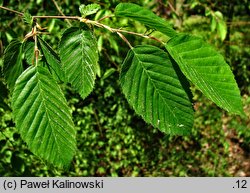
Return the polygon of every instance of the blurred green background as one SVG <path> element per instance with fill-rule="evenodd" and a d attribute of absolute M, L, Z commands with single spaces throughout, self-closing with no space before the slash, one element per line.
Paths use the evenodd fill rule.
<path fill-rule="evenodd" d="M 10 104 L 10 97 L 1 74 L 0 85 L 0 176 L 250 176 L 250 53 L 250 5 L 248 0 L 154 0 L 123 1 L 113 0 L 85 1 L 55 0 L 64 14 L 73 16 L 80 15 L 78 8 L 80 4 L 99 3 L 103 9 L 94 16 L 90 16 L 91 19 L 99 19 L 106 15 L 111 15 L 116 5 L 121 2 L 131 2 L 139 4 L 153 11 L 170 22 L 177 31 L 194 34 L 201 37 L 215 46 L 218 51 L 224 55 L 234 74 L 241 91 L 246 117 L 242 117 L 229 114 L 208 100 L 196 89 L 192 86 L 194 98 L 195 116 L 195 124 L 190 136 L 169 136 L 146 124 L 140 117 L 136 115 L 125 99 L 118 82 L 120 66 L 129 48 L 116 34 L 112 34 L 103 29 L 94 28 L 94 32 L 98 41 L 98 48 L 100 52 L 100 70 L 94 90 L 91 95 L 84 100 L 68 86 L 61 85 L 71 108 L 77 131 L 77 151 L 69 169 L 65 170 L 55 168 L 31 153 L 18 134 L 12 119 Z M 13 13 L 0 9 L 0 67 L 2 68 L 2 58 L 4 50 L 13 38 L 22 39 L 30 30 L 20 17 Z M 0 0 L 0 5 L 22 12 L 28 11 L 33 15 L 61 15 L 52 0 L 8 0 Z M 42 27 L 46 27 L 49 34 L 43 36 L 55 49 L 63 32 L 69 25 L 66 21 L 51 19 L 42 19 L 38 21 Z M 142 33 L 150 33 L 144 26 L 126 19 L 112 17 L 101 22 L 113 27 L 125 29 Z M 126 34 L 127 39 L 131 42 L 133 46 L 147 43 L 156 44 L 147 40 Z M 155 31 L 151 35 L 163 40 L 167 39 Z M 69 21 L 75 26 L 80 25 L 76 22 Z M 219 13 L 223 18 L 214 17 Z M 211 21 L 216 18 L 216 25 Z"/>

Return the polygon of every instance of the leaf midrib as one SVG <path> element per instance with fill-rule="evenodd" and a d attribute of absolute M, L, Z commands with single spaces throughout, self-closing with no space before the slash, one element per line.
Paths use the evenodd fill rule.
<path fill-rule="evenodd" d="M 46 102 L 46 97 L 44 97 L 44 92 L 41 85 L 42 83 L 43 82 L 39 79 L 39 75 L 40 76 L 38 71 L 38 67 L 36 67 L 36 70 L 37 84 L 39 88 L 42 102 L 40 103 L 43 103 L 45 109 L 45 113 L 49 121 L 48 122 L 50 123 L 49 126 L 51 128 L 50 131 L 51 129 L 50 135 L 53 135 L 54 142 L 56 143 L 56 151 L 59 155 L 61 158 L 62 160 L 63 158 L 63 157 L 60 150 L 59 151 L 60 147 L 58 144 L 58 142 L 55 134 L 53 133 L 55 132 L 51 125 L 51 121 L 53 124 L 53 121 L 49 115 L 48 108 Z M 50 148 L 52 149 L 55 147 Z M 55 145 L 53 144 L 52 144 L 53 146 Z M 48 154 L 51 155 L 51 154 L 52 153 Z M 49 141 L 48 139 L 47 141 Z"/>
<path fill-rule="evenodd" d="M 164 102 L 165 106 L 167 106 L 168 110 L 170 111 L 173 116 L 177 121 L 179 123 L 180 120 L 178 119 L 172 110 L 169 106 L 164 99 L 164 98 L 161 93 L 161 91 L 160 93 L 157 87 L 156 87 L 154 82 L 151 78 L 144 66 L 142 61 L 139 59 L 141 57 L 138 57 L 138 55 L 134 50 L 133 48 L 132 50 L 136 58 L 139 62 L 138 62 L 141 66 L 143 70 L 143 72 L 145 72 L 147 74 L 148 78 L 156 91 L 157 91 L 158 94 Z M 158 115 L 159 117 L 159 112 Z"/>

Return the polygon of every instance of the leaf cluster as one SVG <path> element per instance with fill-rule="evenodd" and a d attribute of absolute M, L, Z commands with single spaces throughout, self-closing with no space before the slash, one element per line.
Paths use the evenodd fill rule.
<path fill-rule="evenodd" d="M 199 38 L 189 34 L 181 34 L 176 32 L 167 21 L 159 17 L 149 10 L 132 3 L 122 3 L 117 5 L 114 12 L 115 16 L 128 18 L 137 21 L 151 29 L 158 31 L 170 39 L 166 42 L 162 42 L 159 47 L 151 45 L 138 45 L 133 47 L 122 34 L 121 30 L 115 30 L 109 27 L 93 21 L 91 23 L 117 33 L 131 47 L 121 66 L 119 81 L 123 92 L 128 102 L 133 108 L 146 122 L 168 134 L 189 134 L 193 128 L 194 116 L 193 102 L 189 82 L 195 85 L 203 94 L 217 105 L 231 113 L 244 114 L 239 90 L 231 70 L 223 57 L 210 45 Z M 21 42 L 17 40 L 12 41 L 5 50 L 3 71 L 7 85 L 12 93 L 12 108 L 17 129 L 32 152 L 53 164 L 59 166 L 68 166 L 76 150 L 76 131 L 70 110 L 62 91 L 59 83 L 69 84 L 85 100 L 93 90 L 99 67 L 98 43 L 90 26 L 82 25 L 78 27 L 71 27 L 64 31 L 58 47 L 58 51 L 54 50 L 46 41 L 36 34 L 32 34 L 34 41 Z M 95 4 L 79 7 L 82 17 L 96 13 L 100 7 Z M 30 67 L 23 68 L 22 59 L 23 54 Z M 108 77 L 115 70 L 111 70 L 104 76 Z M 25 18 L 30 22 L 30 18 L 27 14 Z"/>

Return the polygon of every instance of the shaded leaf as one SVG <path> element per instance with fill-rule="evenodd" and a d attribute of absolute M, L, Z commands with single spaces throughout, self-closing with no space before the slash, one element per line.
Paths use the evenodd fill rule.
<path fill-rule="evenodd" d="M 129 51 L 121 69 L 120 80 L 123 92 L 125 95 L 129 103 L 139 115 L 141 115 L 146 122 L 150 123 L 164 132 L 174 134 L 185 134 L 189 132 L 193 125 L 193 111 L 192 106 L 187 94 L 184 89 L 173 66 L 173 64 L 167 53 L 157 47 L 146 45 L 144 46 L 138 46 Z"/>
<path fill-rule="evenodd" d="M 214 102 L 220 107 L 230 112 L 238 114 L 243 114 L 243 111 L 240 93 L 236 82 L 233 74 L 230 68 L 222 56 L 216 50 L 199 38 L 183 34 L 174 37 L 166 44 L 166 48 L 170 54 L 180 67 L 180 68 L 190 81 L 198 87 L 208 98 Z"/>
<path fill-rule="evenodd" d="M 12 106 L 14 118 L 16 125 L 16 127 L 19 131 L 24 141 L 28 144 L 29 148 L 33 153 L 58 166 L 68 166 L 74 154 L 76 146 L 75 135 L 76 134 L 71 116 L 70 111 L 62 92 L 59 87 L 46 68 L 40 66 L 34 67 L 32 66 L 25 70 L 17 80 L 15 90 L 14 88 L 12 99 Z"/>
<path fill-rule="evenodd" d="M 78 91 L 83 99 L 87 97 L 92 91 L 94 87 L 95 80 L 98 67 L 98 51 L 97 44 L 96 40 L 91 31 L 87 30 L 80 29 L 75 27 L 73 27 L 66 30 L 63 35 L 59 47 L 59 51 L 63 69 L 66 73 L 66 77 L 68 82 L 72 85 L 75 90 Z"/>
<path fill-rule="evenodd" d="M 138 5 L 131 3 L 121 3 L 117 5 L 115 9 L 115 14 L 116 16 L 125 17 L 138 21 L 152 29 L 159 31 L 168 36 L 171 37 L 175 36 L 176 34 L 175 30 L 171 27 L 169 23 L 160 17 L 159 17 L 151 11 Z"/>
<path fill-rule="evenodd" d="M 7 83 L 8 87 L 11 91 L 14 89 L 15 82 L 16 80 L 20 75 L 23 71 L 22 58 L 22 44 L 21 42 L 17 40 L 14 40 L 10 42 L 10 43 L 7 47 L 4 54 L 3 71 L 4 77 Z"/>
<path fill-rule="evenodd" d="M 23 42 L 23 46 L 24 56 L 26 61 L 29 65 L 33 65 L 35 61 L 34 47 L 35 45 L 34 41 L 27 40 L 24 44 Z"/>
<path fill-rule="evenodd" d="M 59 56 L 57 54 L 47 42 L 42 39 L 43 38 L 38 37 L 39 44 L 41 48 L 41 51 L 44 57 L 45 62 L 46 62 L 51 73 L 55 79 L 61 81 L 65 81 L 65 75 L 63 70 L 62 69 L 62 68 Z"/>

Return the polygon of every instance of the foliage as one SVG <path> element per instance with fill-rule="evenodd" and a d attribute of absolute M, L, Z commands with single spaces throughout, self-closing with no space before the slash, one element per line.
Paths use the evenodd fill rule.
<path fill-rule="evenodd" d="M 16 82 L 12 98 L 12 104 L 14 119 L 16 122 L 16 126 L 19 132 L 28 145 L 31 151 L 52 163 L 59 166 L 67 166 L 71 160 L 75 151 L 75 131 L 74 126 L 68 106 L 62 92 L 56 82 L 49 73 L 47 69 L 41 66 L 31 66 L 22 73 Z"/>
<path fill-rule="evenodd" d="M 152 12 L 135 4 L 129 3 L 121 3 L 116 6 L 115 13 L 116 16 L 125 17 L 127 17 L 135 20 L 140 22 L 150 28 L 161 32 L 169 37 L 172 37 L 177 34 L 176 33 L 168 23 L 163 19 L 159 17 Z"/>
<path fill-rule="evenodd" d="M 188 95 L 183 88 L 181 81 L 185 81 L 185 79 L 180 77 L 182 75 L 179 69 L 175 69 L 170 57 L 170 56 L 160 49 L 153 46 L 146 45 L 144 46 L 137 46 L 130 50 L 122 66 L 120 79 L 123 92 L 131 105 L 139 115 L 141 115 L 146 121 L 159 128 L 162 132 L 183 134 L 188 133 L 193 124 L 193 112 L 191 103 L 189 100 Z M 178 127 L 181 129 L 174 129 Z"/>
<path fill-rule="evenodd" d="M 82 16 L 82 17 L 86 17 L 86 16 L 94 14 L 101 8 L 99 4 L 92 4 L 86 5 L 82 4 L 81 6 L 80 4 L 79 10 Z"/>
<path fill-rule="evenodd" d="M 192 129 L 192 136 L 177 139 L 174 137 L 168 139 L 151 127 L 147 127 L 143 122 L 131 117 L 132 111 L 127 111 L 128 108 L 115 83 L 119 84 L 114 77 L 118 77 L 117 70 L 115 70 L 117 63 L 121 63 L 121 56 L 124 56 L 125 44 L 118 42 L 117 38 L 110 33 L 103 33 L 103 30 L 95 29 L 95 33 L 97 36 L 100 55 L 100 69 L 99 73 L 96 72 L 101 79 L 97 79 L 95 88 L 92 94 L 83 101 L 77 97 L 72 99 L 72 94 L 67 96 L 68 101 L 72 100 L 78 103 L 71 106 L 78 132 L 77 139 L 78 149 L 87 151 L 78 151 L 72 163 L 73 168 L 70 169 L 70 174 L 62 171 L 56 171 L 41 164 L 29 153 L 30 159 L 36 160 L 32 165 L 34 169 L 29 170 L 27 165 L 25 170 L 31 172 L 29 175 L 114 175 L 143 175 L 211 175 L 229 175 L 225 171 L 229 169 L 227 162 L 228 151 L 223 151 L 220 145 L 227 147 L 227 140 L 224 136 L 224 132 L 219 130 L 221 124 L 220 119 L 205 124 L 203 123 L 217 117 L 217 114 L 208 107 L 197 111 L 195 115 L 199 115 L 201 111 L 206 111 L 195 119 L 195 129 Z M 49 26 L 49 30 L 54 35 L 50 36 L 43 36 L 43 39 L 52 44 L 51 48 L 55 49 L 61 33 L 58 29 L 67 27 L 65 23 L 58 20 L 51 20 L 45 22 Z M 119 23 L 129 26 L 128 29 L 138 29 L 142 34 L 144 29 L 139 23 L 134 24 L 129 21 L 131 20 L 111 18 L 104 21 L 103 23 L 116 25 Z M 23 153 L 24 145 L 18 150 L 20 152 L 9 151 L 10 155 L 13 153 L 12 161 L 23 159 Z M 213 141 L 221 141 L 211 147 L 214 154 L 212 159 L 210 152 L 198 154 L 206 148 L 206 144 L 213 143 Z M 75 14 L 72 6 L 77 8 L 80 4 L 73 4 L 66 8 L 63 2 L 65 13 Z M 100 18 L 110 13 L 109 11 L 101 10 L 95 16 Z M 128 34 L 129 41 L 135 44 L 141 44 L 137 39 Z M 123 144 L 125 138 L 135 140 L 128 140 L 124 148 L 120 148 L 118 144 Z M 225 160 L 220 160 L 216 159 L 219 154 L 225 155 Z M 195 171 L 190 163 L 196 165 L 200 163 L 200 167 Z M 149 143 L 156 144 L 154 148 L 146 148 Z M 203 144 L 195 151 L 191 151 L 192 148 L 200 146 L 197 144 Z M 44 51 L 41 61 L 44 61 L 46 51 Z M 166 153 L 166 147 L 174 150 Z M 183 163 L 184 167 L 172 163 Z M 75 92 L 67 90 L 66 93 L 73 93 L 77 96 Z M 189 155 L 185 156 L 185 151 L 189 151 Z M 105 129 L 100 133 L 100 126 Z M 210 136 L 216 136 L 219 138 L 213 138 L 209 139 Z M 123 101 L 121 106 L 118 105 L 120 100 Z M 39 39 L 40 50 L 42 53 L 41 44 Z M 197 160 L 205 160 L 202 164 Z M 47 4 L 42 6 L 48 7 L 52 5 Z M 179 151 L 173 151 L 177 148 L 182 149 Z M 107 143 L 108 138 L 113 143 Z M 190 29 L 199 29 L 197 26 Z M 152 35 L 157 35 L 157 32 L 153 32 Z M 123 119 L 119 118 L 122 112 Z M 148 44 L 148 39 L 143 42 Z M 104 95 L 109 98 L 104 100 Z M 83 108 L 86 113 L 81 113 Z M 206 117 L 206 112 L 211 115 Z M 211 37 L 213 44 L 215 39 Z M 211 123 L 211 129 L 207 129 Z M 200 129 L 198 125 L 204 125 Z M 185 143 L 185 139 L 191 143 Z M 113 149 L 118 143 L 117 149 Z M 107 2 L 106 7 L 111 5 Z M 123 46 L 116 46 L 121 43 Z M 42 9 L 40 14 L 44 14 Z M 113 114 L 109 109 L 113 109 Z M 11 132 L 15 132 L 13 127 Z M 37 168 L 42 168 L 38 172 Z M 195 137 L 196 142 L 192 141 Z M 42 64 L 47 66 L 46 62 Z M 105 153 L 107 158 L 103 157 Z M 22 171 L 20 174 L 25 175 Z M 162 36 L 158 36 L 161 40 Z M 81 146 L 84 142 L 85 146 Z M 104 102 L 99 103 L 99 100 Z M 91 146 L 92 151 L 89 150 Z"/>
<path fill-rule="evenodd" d="M 8 88 L 12 91 L 14 88 L 16 80 L 21 74 L 23 71 L 22 60 L 21 56 L 22 54 L 21 49 L 22 51 L 22 43 L 17 40 L 13 40 L 8 46 L 5 51 L 4 57 L 5 55 L 3 69 L 3 73 L 5 77 L 5 79 L 8 85 Z"/>
<path fill-rule="evenodd" d="M 171 39 L 166 46 L 168 51 L 179 66 L 182 71 L 194 85 L 196 85 L 205 95 L 219 106 L 227 110 L 227 111 L 239 114 L 244 114 L 239 90 L 232 73 L 227 63 L 225 62 L 223 57 L 219 54 L 209 45 L 205 43 L 200 39 L 187 35 L 179 35 Z"/>
<path fill-rule="evenodd" d="M 96 77 L 97 70 L 98 56 L 97 43 L 92 33 L 88 30 L 84 30 L 73 27 L 66 30 L 63 34 L 59 47 L 59 52 L 62 64 L 62 69 L 65 73 L 66 78 L 67 78 L 66 82 L 69 82 L 80 94 L 84 100 L 93 90 Z M 71 62 L 73 58 L 77 61 Z"/>

